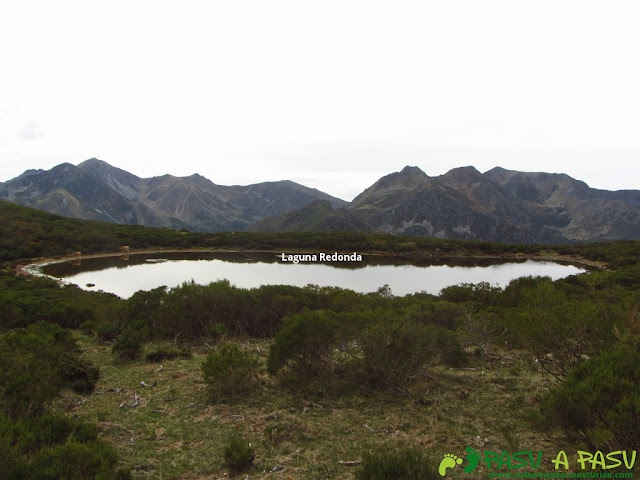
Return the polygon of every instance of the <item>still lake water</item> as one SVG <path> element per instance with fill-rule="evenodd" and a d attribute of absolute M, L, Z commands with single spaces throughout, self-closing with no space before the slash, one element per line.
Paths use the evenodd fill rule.
<path fill-rule="evenodd" d="M 48 265 L 42 269 L 44 273 L 77 285 L 87 290 L 104 290 L 126 299 L 139 290 L 149 290 L 161 286 L 174 287 L 191 280 L 204 285 L 224 278 L 237 287 L 246 288 L 280 284 L 300 286 L 311 284 L 322 286 L 336 286 L 364 293 L 376 291 L 380 287 L 388 283 L 393 294 L 399 296 L 423 291 L 432 294 L 438 294 L 442 288 L 462 283 L 476 283 L 485 282 L 503 287 L 513 279 L 525 276 L 547 276 L 556 279 L 584 272 L 584 269 L 572 265 L 526 260 L 520 262 L 494 263 L 467 259 L 464 264 L 380 264 L 380 260 L 364 258 L 361 263 L 282 263 L 275 254 L 264 255 L 242 254 L 209 255 L 169 254 L 161 254 L 89 259 Z"/>

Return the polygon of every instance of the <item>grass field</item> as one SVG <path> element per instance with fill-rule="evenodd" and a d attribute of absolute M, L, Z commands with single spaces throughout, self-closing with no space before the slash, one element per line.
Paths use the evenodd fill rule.
<path fill-rule="evenodd" d="M 431 368 L 425 378 L 413 386 L 411 398 L 352 388 L 351 383 L 337 379 L 305 385 L 282 384 L 267 376 L 264 368 L 269 346 L 268 340 L 238 340 L 242 346 L 258 355 L 263 366 L 258 386 L 252 394 L 227 403 L 210 404 L 200 367 L 210 347 L 206 345 L 193 349 L 192 357 L 157 364 L 141 360 L 122 365 L 111 352 L 111 344 L 99 342 L 79 334 L 78 339 L 87 358 L 100 368 L 101 378 L 95 392 L 87 398 L 68 393 L 57 401 L 56 408 L 98 424 L 102 437 L 112 442 L 136 478 L 165 479 L 270 478 L 293 479 L 350 479 L 355 467 L 340 462 L 358 462 L 365 452 L 407 446 L 421 449 L 438 464 L 446 452 L 462 456 L 468 444 L 481 451 L 559 450 L 559 439 L 533 431 L 527 418 L 551 379 L 540 376 L 530 358 L 512 351 L 472 356 L 470 366 L 459 369 L 437 367 Z M 244 437 L 255 449 L 255 459 L 250 469 L 234 476 L 223 464 L 223 449 L 234 435 Z M 452 470 L 447 478 L 480 478 L 484 469 L 482 465 L 475 471 L 476 477 Z M 162 344 L 146 345 L 148 352 Z M 135 395 L 139 396 L 138 405 L 133 407 Z"/>

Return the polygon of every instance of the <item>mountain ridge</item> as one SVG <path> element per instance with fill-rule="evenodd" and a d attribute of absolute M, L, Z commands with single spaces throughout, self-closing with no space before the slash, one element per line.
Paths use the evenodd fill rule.
<path fill-rule="evenodd" d="M 349 202 L 288 180 L 231 186 L 219 185 L 197 173 L 184 177 L 168 175 L 142 178 L 93 157 L 79 164 L 62 163 L 49 170 L 27 170 L 16 178 L 0 184 L 0 197 L 16 203 L 67 216 L 120 223 L 214 232 L 250 230 L 259 231 L 365 231 L 444 238 L 526 243 L 547 243 L 631 239 L 640 239 L 640 190 L 609 191 L 591 188 L 586 183 L 562 173 L 523 172 L 496 167 L 482 173 L 472 166 L 457 167 L 439 176 L 429 176 L 418 167 L 410 166 L 383 176 Z"/>
<path fill-rule="evenodd" d="M 118 223 L 212 232 L 230 230 L 243 230 L 263 217 L 294 211 L 316 200 L 326 200 L 337 207 L 347 205 L 345 201 L 291 181 L 267 182 L 244 186 L 228 186 L 218 185 L 198 174 L 185 177 L 175 177 L 170 175 L 142 178 L 92 157 L 76 166 L 69 163 L 60 164 L 49 170 L 28 170 L 16 178 L 0 184 L 0 197 L 12 202 L 65 216 Z"/>
<path fill-rule="evenodd" d="M 550 243 L 630 239 L 640 239 L 640 191 L 634 190 L 611 191 L 594 189 L 566 174 L 539 172 L 520 172 L 497 167 L 482 173 L 472 166 L 454 168 L 443 175 L 430 177 L 416 167 L 406 167 L 400 171 L 383 176 L 360 194 L 344 209 L 351 212 L 374 231 L 386 233 L 445 238 L 524 243 Z M 278 224 L 266 218 L 262 224 Z"/>

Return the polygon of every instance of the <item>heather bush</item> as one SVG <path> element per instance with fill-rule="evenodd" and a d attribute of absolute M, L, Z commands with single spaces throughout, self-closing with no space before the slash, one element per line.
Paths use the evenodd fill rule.
<path fill-rule="evenodd" d="M 226 466 L 233 472 L 240 472 L 248 469 L 251 465 L 255 457 L 255 452 L 251 444 L 241 437 L 234 436 L 224 448 L 224 461 Z"/>
<path fill-rule="evenodd" d="M 201 367 L 211 400 L 217 402 L 236 397 L 249 391 L 255 386 L 258 374 L 259 360 L 251 353 L 243 350 L 236 344 L 230 343 L 222 343 L 216 349 L 208 354 Z"/>
<path fill-rule="evenodd" d="M 313 377 L 329 371 L 332 365 L 332 352 L 337 340 L 339 325 L 337 320 L 338 316 L 331 311 L 305 311 L 287 318 L 282 329 L 277 335 L 274 343 L 270 349 L 267 365 L 268 371 L 271 375 L 275 375 L 286 366 L 294 373 L 303 377 Z"/>

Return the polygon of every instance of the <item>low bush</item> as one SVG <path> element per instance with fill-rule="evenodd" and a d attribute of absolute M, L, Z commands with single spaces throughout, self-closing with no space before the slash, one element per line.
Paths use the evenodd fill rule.
<path fill-rule="evenodd" d="M 23 418 L 39 415 L 45 412 L 50 401 L 64 388 L 69 388 L 78 393 L 85 394 L 93 392 L 99 376 L 98 369 L 81 358 L 79 349 L 70 332 L 54 324 L 46 323 L 31 324 L 28 328 L 11 331 L 0 336 L 0 411 L 11 418 Z"/>
<path fill-rule="evenodd" d="M 216 342 L 222 340 L 229 332 L 227 326 L 221 323 L 216 323 L 212 325 L 209 334 L 212 340 Z"/>
<path fill-rule="evenodd" d="M 116 340 L 120 332 L 120 327 L 116 323 L 112 322 L 108 322 L 100 325 L 96 329 L 96 334 L 101 340 L 106 341 L 111 341 Z"/>
<path fill-rule="evenodd" d="M 612 319 L 603 314 L 604 310 L 587 297 L 573 298 L 569 297 L 562 284 L 553 282 L 549 279 L 542 279 L 532 286 L 526 285 L 519 293 L 519 307 L 507 309 L 503 313 L 506 338 L 510 346 L 530 352 L 536 360 L 538 367 L 545 373 L 562 380 L 588 356 L 592 356 L 615 343 L 614 328 L 622 319 Z"/>
<path fill-rule="evenodd" d="M 81 480 L 95 478 L 110 480 L 127 480 L 132 478 L 128 471 L 118 469 L 118 458 L 114 447 L 109 443 L 99 440 L 96 426 L 56 414 L 46 414 L 41 417 L 12 421 L 0 415 L 0 478 L 9 480 L 28 479 L 58 479 Z"/>
<path fill-rule="evenodd" d="M 224 461 L 226 466 L 233 472 L 240 472 L 246 470 L 251 466 L 255 456 L 255 452 L 251 444 L 241 437 L 234 436 L 224 448 Z"/>
<path fill-rule="evenodd" d="M 267 366 L 269 374 L 274 375 L 286 366 L 298 375 L 304 377 L 311 377 L 319 375 L 329 370 L 332 364 L 332 348 L 336 343 L 339 324 L 337 320 L 337 314 L 329 311 L 305 311 L 287 318 L 282 329 L 275 338 L 275 342 L 270 348 Z"/>
<path fill-rule="evenodd" d="M 432 347 L 436 356 L 442 364 L 452 367 L 458 368 L 467 365 L 469 361 L 469 357 L 462 347 L 456 333 L 439 327 L 429 326 L 429 331 Z"/>
<path fill-rule="evenodd" d="M 95 442 L 87 444 L 67 441 L 64 445 L 42 449 L 33 459 L 30 468 L 31 479 L 53 479 L 84 480 L 94 478 L 118 480 L 131 480 L 131 474 L 127 471 L 117 469 L 117 455 L 113 446 L 104 442 Z"/>
<path fill-rule="evenodd" d="M 543 401 L 541 407 L 541 413 L 547 420 L 547 424 L 561 428 L 571 440 L 586 444 L 595 449 L 612 451 L 640 444 L 640 347 L 624 345 L 613 351 L 603 353 L 583 363 L 572 372 L 563 383 L 552 389 Z"/>
<path fill-rule="evenodd" d="M 142 353 L 142 346 L 140 340 L 136 335 L 129 332 L 124 332 L 118 339 L 111 351 L 122 361 L 131 361 L 140 357 Z"/>
<path fill-rule="evenodd" d="M 362 335 L 361 341 L 364 358 L 365 372 L 370 384 L 378 388 L 390 389 L 403 395 L 409 395 L 408 387 L 420 373 L 428 360 L 433 356 L 431 329 L 421 323 L 408 319 L 389 319 L 377 323 L 366 330 Z"/>
<path fill-rule="evenodd" d="M 242 350 L 238 345 L 230 343 L 222 343 L 214 351 L 210 352 L 203 363 L 201 368 L 209 391 L 210 399 L 216 403 L 248 392 L 256 384 L 259 363 L 257 358 L 249 352 Z"/>
<path fill-rule="evenodd" d="M 145 360 L 148 362 L 152 362 L 157 363 L 168 360 L 173 360 L 179 358 L 191 358 L 192 355 L 190 350 L 187 348 L 165 347 L 160 347 L 148 353 L 145 356 Z"/>
<path fill-rule="evenodd" d="M 368 452 L 364 454 L 362 463 L 356 471 L 355 476 L 355 480 L 432 480 L 440 477 L 429 459 L 420 450 L 413 448 L 407 448 L 395 450 L 384 450 L 376 452 Z"/>
<path fill-rule="evenodd" d="M 64 375 L 67 381 L 67 386 L 76 393 L 87 395 L 94 391 L 100 375 L 99 369 L 84 359 L 77 359 L 76 361 L 62 366 Z"/>

